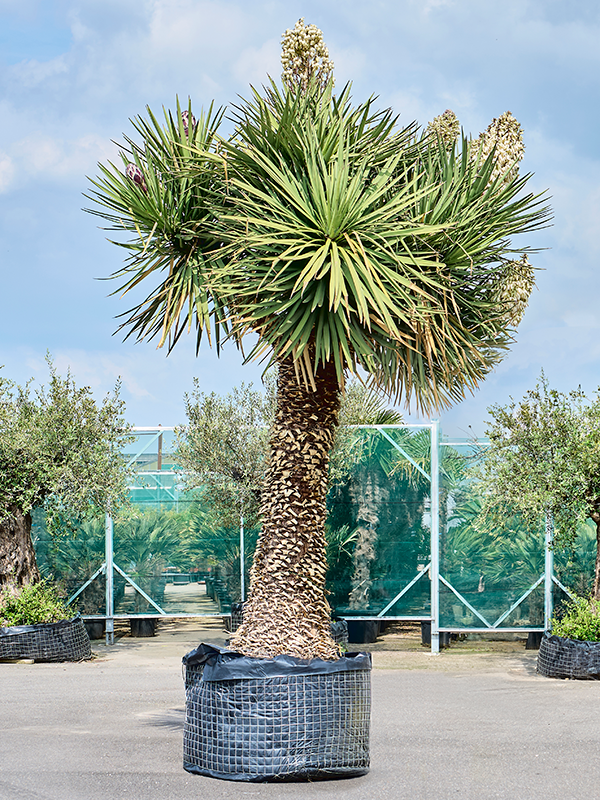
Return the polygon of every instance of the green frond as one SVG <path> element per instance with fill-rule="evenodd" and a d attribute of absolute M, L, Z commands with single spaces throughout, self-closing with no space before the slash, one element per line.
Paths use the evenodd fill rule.
<path fill-rule="evenodd" d="M 134 237 L 125 242 L 115 242 L 130 251 L 124 266 L 110 277 L 120 280 L 120 286 L 112 293 L 125 295 L 142 283 L 146 285 L 153 282 L 155 287 L 144 300 L 122 315 L 124 320 L 120 327 L 138 339 L 159 337 L 159 347 L 167 342 L 170 350 L 184 332 L 195 328 L 198 348 L 205 333 L 210 341 L 213 334 L 218 348 L 223 335 L 228 334 L 225 304 L 212 280 L 213 262 L 218 259 L 220 243 L 213 230 L 213 205 L 221 190 L 223 166 L 217 151 L 220 141 L 218 130 L 225 111 L 211 107 L 193 123 L 191 104 L 186 108 L 190 123 L 186 133 L 181 107 L 177 101 L 176 117 L 164 110 L 165 123 L 161 123 L 148 108 L 148 119 L 138 117 L 132 121 L 142 143 L 125 136 L 127 147 L 121 153 L 122 168 L 110 163 L 107 167 L 100 165 L 100 178 L 91 181 L 95 189 L 86 197 L 96 203 L 96 208 L 86 210 L 110 222 L 108 229 Z M 126 175 L 128 163 L 134 163 L 144 175 L 145 189 Z"/>
<path fill-rule="evenodd" d="M 335 96 L 331 82 L 323 90 L 290 91 L 271 84 L 233 108 L 234 134 L 225 141 L 216 132 L 223 113 L 210 110 L 190 136 L 185 134 L 180 108 L 161 125 L 153 115 L 133 122 L 142 144 L 129 143 L 129 156 L 146 175 L 146 192 L 113 166 L 101 169 L 94 198 L 102 207 L 94 212 L 130 235 L 128 261 L 118 273 L 124 293 L 154 279 L 156 288 L 124 316 L 128 334 L 174 344 L 186 330 L 195 329 L 199 346 L 203 334 L 228 337 L 240 345 L 246 333 L 258 334 L 257 344 L 247 356 L 273 363 L 291 354 L 314 374 L 321 363 L 334 361 L 341 385 L 345 372 L 363 372 L 389 396 L 415 402 L 423 412 L 449 405 L 475 389 L 506 352 L 514 336 L 508 305 L 497 301 L 509 254 L 531 252 L 514 244 L 513 237 L 545 227 L 550 217 L 544 197 L 526 192 L 527 177 L 495 176 L 495 153 L 472 159 L 466 138 L 449 147 L 438 138 L 420 134 L 416 123 L 400 129 L 391 111 L 376 111 L 373 98 L 354 107 L 348 86 Z"/>

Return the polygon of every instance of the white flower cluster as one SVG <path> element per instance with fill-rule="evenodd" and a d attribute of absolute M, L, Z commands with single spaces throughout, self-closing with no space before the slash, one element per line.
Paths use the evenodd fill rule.
<path fill-rule="evenodd" d="M 436 135 L 444 144 L 447 150 L 451 150 L 460 133 L 460 122 L 452 110 L 448 109 L 442 114 L 434 118 L 433 121 L 428 123 L 426 131 L 426 135 Z"/>
<path fill-rule="evenodd" d="M 525 149 L 523 141 L 523 129 L 511 112 L 507 111 L 499 117 L 494 119 L 485 132 L 471 142 L 471 160 L 479 158 L 482 163 L 495 147 L 495 165 L 489 181 L 493 182 L 496 178 L 503 176 L 505 184 L 518 176 L 518 162 L 523 159 Z"/>
<path fill-rule="evenodd" d="M 333 62 L 329 60 L 329 53 L 324 41 L 322 31 L 313 24 L 304 25 L 304 18 L 300 18 L 293 29 L 287 29 L 282 38 L 282 45 L 281 62 L 283 67 L 282 80 L 291 89 L 296 89 L 300 86 L 304 91 L 307 87 L 309 82 L 312 78 L 324 87 L 330 78 L 334 67 Z"/>
<path fill-rule="evenodd" d="M 505 262 L 504 269 L 499 284 L 497 298 L 499 305 L 505 309 L 509 323 L 514 327 L 519 324 L 526 310 L 532 290 L 535 284 L 533 268 L 529 262 L 527 254 L 523 254 L 519 260 Z"/>

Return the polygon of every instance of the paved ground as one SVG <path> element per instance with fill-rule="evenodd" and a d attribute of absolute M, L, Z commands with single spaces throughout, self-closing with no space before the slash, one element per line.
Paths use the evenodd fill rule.
<path fill-rule="evenodd" d="M 420 647 L 415 637 L 391 631 L 373 647 L 372 770 L 367 776 L 351 780 L 306 784 L 237 784 L 188 775 L 180 766 L 184 701 L 180 657 L 201 640 L 224 643 L 226 635 L 216 622 L 200 630 L 196 622 L 164 625 L 155 639 L 121 638 L 112 648 L 94 642 L 95 660 L 79 664 L 0 664 L 0 800 L 182 800 L 186 798 L 302 798 L 306 800 L 394 800 L 398 799 L 525 800 L 577 800 L 597 797 L 600 780 L 600 682 L 554 681 L 535 675 L 536 652 L 526 652 L 522 642 L 463 642 L 435 657 Z"/>

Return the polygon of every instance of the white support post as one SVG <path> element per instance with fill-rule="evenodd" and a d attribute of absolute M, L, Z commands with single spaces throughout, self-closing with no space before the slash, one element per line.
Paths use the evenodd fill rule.
<path fill-rule="evenodd" d="M 439 501 L 439 420 L 431 420 L 431 488 L 430 492 L 431 522 L 431 566 L 430 570 L 431 586 L 431 654 L 439 654 L 439 533 L 440 514 Z"/>
<path fill-rule="evenodd" d="M 551 512 L 547 512 L 545 524 L 545 560 L 544 583 L 544 628 L 546 632 L 550 630 L 553 611 L 553 586 L 554 556 L 552 545 L 554 533 L 554 527 L 553 516 Z"/>
<path fill-rule="evenodd" d="M 114 579 L 113 556 L 113 521 L 110 513 L 106 513 L 105 520 L 105 551 L 106 573 L 106 603 L 105 607 L 106 619 L 105 624 L 106 640 L 106 644 L 110 645 L 114 644 L 114 598 L 113 585 Z"/>
<path fill-rule="evenodd" d="M 240 570 L 241 592 L 241 602 L 245 602 L 245 551 L 244 528 L 244 518 L 241 514 L 240 521 Z"/>

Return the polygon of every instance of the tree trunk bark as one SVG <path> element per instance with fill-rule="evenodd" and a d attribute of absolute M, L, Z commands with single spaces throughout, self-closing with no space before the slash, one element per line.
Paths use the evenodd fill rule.
<path fill-rule="evenodd" d="M 370 601 L 370 595 L 372 584 L 371 567 L 376 555 L 377 530 L 380 522 L 379 513 L 382 502 L 386 502 L 389 498 L 389 491 L 381 487 L 379 482 L 380 472 L 372 464 L 360 471 L 356 483 L 352 485 L 351 494 L 358 506 L 357 518 L 356 541 L 354 551 L 354 571 L 352 579 L 352 589 L 349 596 L 349 607 L 354 610 L 361 610 L 366 611 Z"/>
<path fill-rule="evenodd" d="M 23 514 L 18 508 L 14 507 L 10 509 L 10 516 L 0 523 L 0 588 L 7 585 L 16 586 L 22 586 L 38 582 L 40 578 L 31 536 L 32 519 L 30 514 Z"/>
<path fill-rule="evenodd" d="M 262 498 L 262 530 L 257 546 L 251 571 L 249 597 L 244 607 L 244 621 L 231 640 L 230 647 L 249 656 L 264 657 L 287 654 L 303 658 L 337 659 L 340 651 L 330 635 L 330 608 L 326 598 L 325 583 L 327 569 L 325 531 L 327 485 L 329 456 L 339 412 L 340 390 L 333 363 L 320 366 L 315 376 L 316 392 L 298 383 L 292 359 L 287 357 L 279 366 L 277 410 L 271 437 L 270 459 Z"/>

